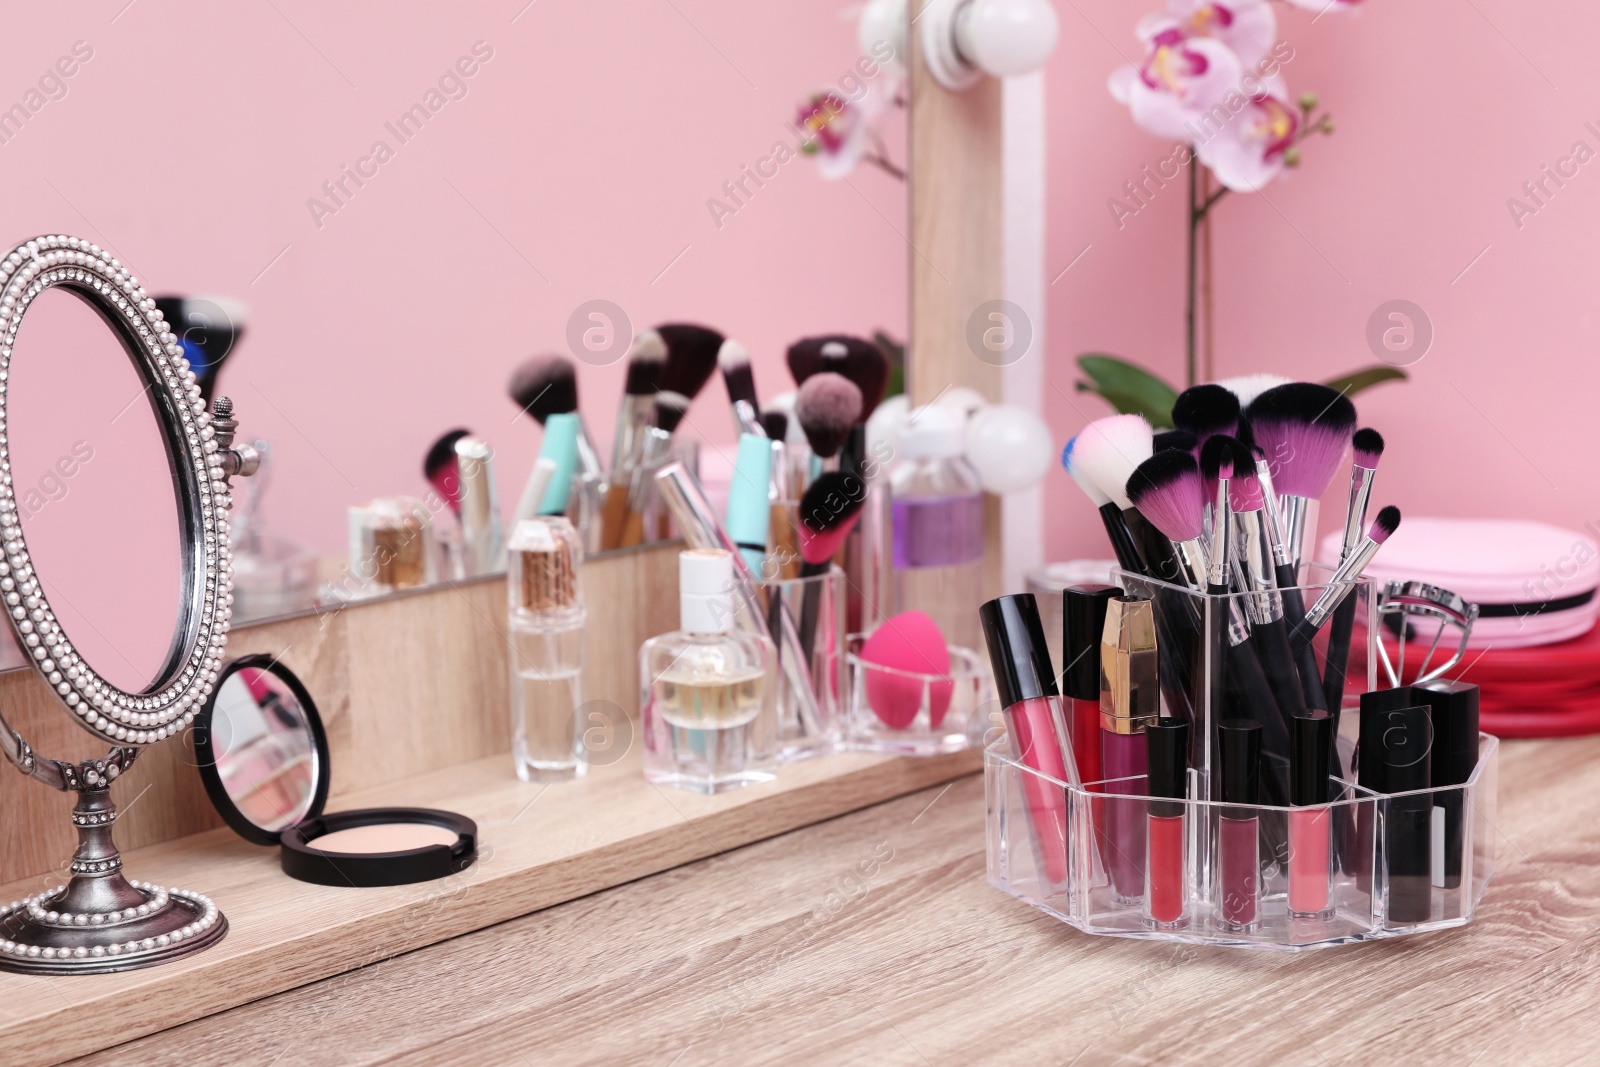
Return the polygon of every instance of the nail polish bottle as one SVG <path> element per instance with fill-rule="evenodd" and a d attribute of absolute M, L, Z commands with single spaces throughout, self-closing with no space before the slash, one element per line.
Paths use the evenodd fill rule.
<path fill-rule="evenodd" d="M 1217 725 L 1221 807 L 1217 820 L 1217 879 L 1218 925 L 1224 931 L 1238 933 L 1254 931 L 1259 923 L 1259 828 L 1257 811 L 1252 807 L 1231 807 L 1227 805 L 1257 805 L 1260 799 L 1261 725 L 1251 720 L 1225 720 Z"/>
<path fill-rule="evenodd" d="M 1432 787 L 1460 786 L 1471 778 L 1479 759 L 1479 689 L 1475 684 L 1438 679 L 1412 688 L 1419 701 L 1429 706 L 1433 737 L 1430 774 Z M 1466 799 L 1464 789 L 1448 789 L 1434 793 L 1431 885 L 1453 890 L 1461 885 L 1465 834 Z"/>
<path fill-rule="evenodd" d="M 681 630 L 649 639 L 640 647 L 641 714 L 646 732 L 645 775 L 652 782 L 708 795 L 774 779 L 777 733 L 775 648 L 767 637 L 734 629 L 736 606 L 732 553 L 721 550 L 688 550 L 678 556 Z"/>
<path fill-rule="evenodd" d="M 583 702 L 582 685 L 585 645 L 585 609 L 579 578 L 584 551 L 577 531 L 566 518 L 554 516 L 522 520 L 513 531 L 507 560 L 513 749 L 516 772 L 523 781 L 547 781 L 581 776 L 585 771 L 578 711 Z"/>
<path fill-rule="evenodd" d="M 1333 719 L 1324 712 L 1314 716 L 1295 716 L 1290 719 L 1290 801 L 1292 808 L 1288 815 L 1289 852 L 1288 857 L 1289 879 L 1288 910 L 1293 917 L 1324 918 L 1330 914 L 1329 901 L 1331 845 L 1330 768 L 1334 738 Z"/>
<path fill-rule="evenodd" d="M 1145 916 L 1148 927 L 1158 930 L 1174 930 L 1186 927 L 1187 875 L 1185 860 L 1186 821 L 1187 771 L 1189 723 L 1166 717 L 1146 727 L 1149 794 L 1148 811 L 1148 854 L 1146 867 Z"/>
<path fill-rule="evenodd" d="M 1433 796 L 1423 791 L 1430 787 L 1430 752 L 1433 741 L 1429 708 L 1425 705 L 1400 708 L 1362 708 L 1359 744 L 1359 785 L 1381 795 L 1377 802 L 1380 850 L 1385 878 L 1374 883 L 1386 887 L 1386 922 L 1390 925 L 1406 925 L 1428 921 L 1431 917 L 1431 891 Z"/>
<path fill-rule="evenodd" d="M 1135 904 L 1143 898 L 1147 844 L 1147 810 L 1144 801 L 1129 798 L 1146 796 L 1147 750 L 1143 732 L 1158 719 L 1160 710 L 1159 661 L 1152 601 L 1136 597 L 1109 598 L 1101 646 L 1101 757 L 1105 792 L 1124 796 L 1105 798 L 1106 858 L 1113 898 L 1120 904 Z"/>

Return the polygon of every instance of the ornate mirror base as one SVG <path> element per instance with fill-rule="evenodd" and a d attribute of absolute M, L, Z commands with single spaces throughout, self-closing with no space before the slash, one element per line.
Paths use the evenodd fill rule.
<path fill-rule="evenodd" d="M 111 837 L 116 811 L 104 782 L 97 788 L 83 788 L 72 816 L 81 841 L 71 863 L 72 877 L 66 886 L 0 907 L 0 970 L 47 974 L 100 973 L 129 970 L 164 963 L 202 950 L 224 937 L 228 921 L 209 899 L 199 894 L 126 880 L 121 873 L 121 859 Z"/>

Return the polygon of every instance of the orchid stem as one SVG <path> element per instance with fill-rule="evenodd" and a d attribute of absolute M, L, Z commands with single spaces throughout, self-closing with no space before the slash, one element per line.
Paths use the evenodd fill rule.
<path fill-rule="evenodd" d="M 1198 227 L 1203 216 L 1203 208 L 1199 206 L 1199 160 L 1191 158 L 1189 177 L 1186 310 L 1186 388 L 1196 385 L 1196 300 Z"/>

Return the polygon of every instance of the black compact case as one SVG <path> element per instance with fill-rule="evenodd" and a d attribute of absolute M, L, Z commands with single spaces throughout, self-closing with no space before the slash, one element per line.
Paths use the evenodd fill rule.
<path fill-rule="evenodd" d="M 260 846 L 280 846 L 281 869 L 295 879 L 316 884 L 364 888 L 415 883 L 445 877 L 470 867 L 476 858 L 476 823 L 470 818 L 442 810 L 396 807 L 324 813 L 331 769 L 326 736 L 312 697 L 294 673 L 273 657 L 253 654 L 225 665 L 210 696 L 197 714 L 194 733 L 197 762 L 207 793 L 225 822 L 244 839 Z M 262 763 L 270 766 L 278 754 L 270 742 L 283 738 L 293 757 L 279 760 L 283 766 L 309 766 L 309 784 L 294 808 L 264 827 L 241 802 L 238 775 L 227 775 L 222 767 L 245 747 L 234 742 L 243 735 L 270 748 Z M 409 824 L 436 827 L 455 835 L 453 842 L 385 852 L 346 852 L 319 850 L 310 843 L 330 833 L 371 826 Z M 283 771 L 268 769 L 259 776 L 263 781 Z M 256 730 L 255 714 L 272 726 Z"/>

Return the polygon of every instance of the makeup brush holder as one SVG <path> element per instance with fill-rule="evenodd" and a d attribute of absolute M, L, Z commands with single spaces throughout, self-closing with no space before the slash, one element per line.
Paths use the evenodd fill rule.
<path fill-rule="evenodd" d="M 846 731 L 849 747 L 856 750 L 898 755 L 929 756 L 960 751 L 980 743 L 996 695 L 985 660 L 972 650 L 949 646 L 950 671 L 944 674 L 906 671 L 864 661 L 860 654 L 866 635 L 854 634 L 850 638 L 845 657 L 848 682 Z"/>
<path fill-rule="evenodd" d="M 1111 582 L 1153 603 L 1159 652 L 1161 715 L 1191 723 L 1186 797 L 1175 800 L 1150 798 L 1144 773 L 1074 786 L 1041 773 L 1039 761 L 1019 760 L 1005 737 L 986 749 L 990 883 L 1089 933 L 1297 950 L 1433 930 L 1467 923 L 1492 871 L 1498 741 L 1483 735 L 1476 769 L 1468 781 L 1414 793 L 1381 795 L 1359 787 L 1353 766 L 1360 694 L 1378 688 L 1372 629 L 1357 623 L 1375 615 L 1376 589 L 1368 579 L 1353 583 L 1354 619 L 1342 643 L 1330 620 L 1307 648 L 1298 648 L 1290 621 L 1322 596 L 1325 584 L 1216 596 L 1117 570 Z M 1342 681 L 1336 768 L 1330 767 L 1327 803 L 1292 809 L 1288 717 L 1330 703 L 1328 679 Z M 1241 718 L 1261 724 L 1258 804 L 1222 803 L 1217 724 Z M 1331 843 L 1325 861 L 1328 902 L 1291 915 L 1289 897 L 1297 866 L 1314 885 L 1319 861 L 1304 850 L 1324 837 Z M 1183 915 L 1170 921 L 1149 916 L 1152 871 L 1170 902 L 1174 885 L 1182 889 Z M 1301 678 L 1314 670 L 1318 685 L 1307 687 Z M 1324 826 L 1308 815 L 1326 810 Z M 1328 647 L 1333 646 L 1335 671 L 1329 671 Z"/>
<path fill-rule="evenodd" d="M 802 578 L 778 578 L 761 582 L 768 626 L 778 650 L 777 694 L 780 760 L 789 761 L 835 752 L 843 745 L 846 641 L 845 614 L 845 580 L 843 571 L 834 564 L 826 574 Z M 809 689 L 796 683 L 801 677 L 809 681 Z"/>
<path fill-rule="evenodd" d="M 1493 872 L 1498 740 L 1481 734 L 1477 770 L 1461 785 L 1382 797 L 1345 783 L 1328 804 L 1300 808 L 1225 804 L 1206 800 L 1204 778 L 1191 770 L 1186 800 L 1149 798 L 1143 776 L 1075 786 L 1043 774 L 1013 757 L 1010 738 L 997 739 L 985 752 L 987 863 L 989 884 L 1086 933 L 1245 948 L 1297 951 L 1448 929 L 1469 922 Z M 1422 826 L 1450 836 L 1421 850 L 1417 832 Z"/>

